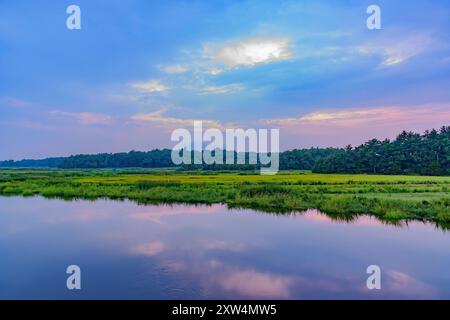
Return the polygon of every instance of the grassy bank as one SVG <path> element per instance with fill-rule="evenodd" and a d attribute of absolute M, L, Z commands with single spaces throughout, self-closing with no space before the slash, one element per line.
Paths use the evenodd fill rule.
<path fill-rule="evenodd" d="M 96 199 L 100 198 L 119 199 L 130 199 L 142 204 L 159 203 L 222 203 L 232 207 L 257 209 L 262 211 L 280 213 L 298 211 L 315 208 L 327 214 L 345 217 L 360 214 L 372 214 L 384 220 L 396 221 L 406 219 L 413 219 L 433 221 L 443 225 L 450 225 L 450 177 L 404 176 L 315 174 L 307 172 L 283 172 L 274 176 L 263 176 L 249 172 L 210 172 L 206 173 L 128 169 L 128 170 L 0 170 L 0 195 L 13 195 L 54 197 L 66 199 Z"/>

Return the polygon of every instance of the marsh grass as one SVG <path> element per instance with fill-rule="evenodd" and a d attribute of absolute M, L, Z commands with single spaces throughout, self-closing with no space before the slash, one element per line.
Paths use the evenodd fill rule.
<path fill-rule="evenodd" d="M 383 220 L 395 222 L 412 219 L 434 221 L 443 224 L 450 224 L 450 177 L 401 176 L 316 174 L 305 172 L 283 172 L 274 176 L 263 176 L 250 172 L 208 172 L 204 174 L 198 171 L 153 170 L 149 171 L 136 169 L 114 170 L 31 170 L 0 170 L 0 195 L 9 196 L 13 195 L 32 196 L 39 195 L 50 198 L 95 200 L 101 198 L 122 200 L 129 199 L 141 204 L 172 203 L 208 204 L 223 203 L 231 207 L 250 208 L 272 213 L 289 213 L 314 208 L 332 216 L 341 217 L 350 217 L 360 214 L 372 214 Z"/>

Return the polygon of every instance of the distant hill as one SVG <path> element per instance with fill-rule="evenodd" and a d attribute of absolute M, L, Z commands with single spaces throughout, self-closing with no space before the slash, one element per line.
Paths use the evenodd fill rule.
<path fill-rule="evenodd" d="M 355 148 L 349 145 L 345 148 L 322 148 L 296 149 L 280 153 L 280 170 L 312 170 L 318 173 L 358 173 L 381 174 L 410 174 L 433 175 L 450 175 L 450 126 L 444 126 L 439 131 L 434 129 L 421 134 L 403 131 L 394 141 L 373 139 Z M 170 149 L 156 149 L 147 152 L 135 151 L 120 153 L 105 153 L 89 155 L 77 155 L 36 160 L 4 161 L 0 162 L 0 167 L 15 168 L 53 168 L 70 169 L 81 168 L 85 169 L 100 168 L 124 168 L 131 167 L 154 168 L 165 168 L 176 167 L 172 162 Z M 224 170 L 247 170 L 259 168 L 258 165 L 182 165 L 183 169 Z"/>

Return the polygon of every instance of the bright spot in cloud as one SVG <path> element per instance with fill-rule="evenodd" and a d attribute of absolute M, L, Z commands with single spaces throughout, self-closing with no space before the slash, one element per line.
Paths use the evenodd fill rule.
<path fill-rule="evenodd" d="M 223 64 L 231 68 L 243 67 L 252 67 L 258 64 L 262 64 L 286 60 L 293 58 L 293 54 L 289 50 L 291 45 L 289 39 L 285 38 L 251 38 L 234 42 L 218 48 L 213 48 L 209 45 L 205 45 L 204 50 L 204 55 L 219 63 Z"/>
<path fill-rule="evenodd" d="M 209 74 L 214 76 L 218 75 L 222 73 L 222 70 L 218 68 L 212 68 L 209 70 Z"/>

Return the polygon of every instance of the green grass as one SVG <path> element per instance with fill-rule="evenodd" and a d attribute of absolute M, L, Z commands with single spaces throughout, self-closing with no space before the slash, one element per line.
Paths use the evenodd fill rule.
<path fill-rule="evenodd" d="M 395 221 L 410 219 L 433 221 L 445 226 L 450 225 L 450 177 L 404 176 L 316 174 L 303 171 L 282 172 L 273 176 L 264 176 L 250 172 L 191 172 L 168 170 L 125 169 L 117 170 L 6 170 L 0 170 L 0 195 L 19 195 L 28 196 L 39 195 L 50 198 L 75 199 L 129 199 L 142 204 L 173 203 L 222 203 L 234 208 L 252 208 L 267 212 L 285 213 L 315 208 L 327 214 L 342 217 L 350 217 L 360 214 L 371 214 L 388 221 Z"/>

